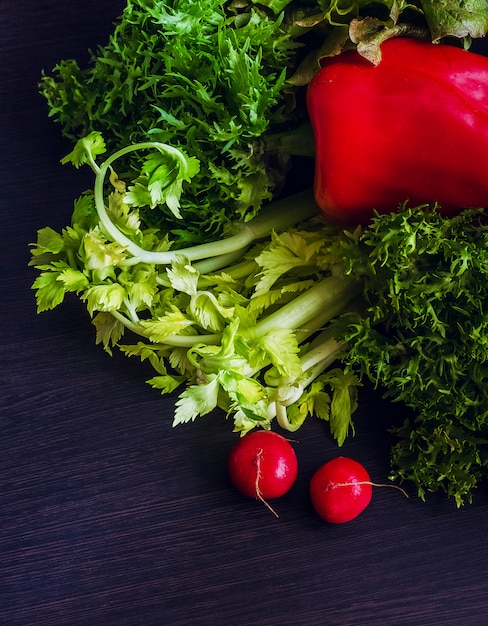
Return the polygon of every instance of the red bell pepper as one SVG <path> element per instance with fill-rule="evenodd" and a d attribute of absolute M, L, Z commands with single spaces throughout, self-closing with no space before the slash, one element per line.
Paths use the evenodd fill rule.
<path fill-rule="evenodd" d="M 448 45 L 397 37 L 382 44 L 382 59 L 376 67 L 353 50 L 326 60 L 308 87 L 307 104 L 315 142 L 316 167 L 315 176 L 315 198 L 324 215 L 330 220 L 343 224 L 367 223 L 376 209 L 380 213 L 394 210 L 407 199 L 411 206 L 437 201 L 445 211 L 467 207 L 488 207 L 488 58 Z"/>

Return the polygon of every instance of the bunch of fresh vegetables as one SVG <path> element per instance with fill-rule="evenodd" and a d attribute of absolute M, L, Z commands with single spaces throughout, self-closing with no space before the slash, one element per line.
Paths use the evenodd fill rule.
<path fill-rule="evenodd" d="M 488 193 L 479 158 L 488 142 L 488 61 L 478 55 L 436 42 L 448 36 L 465 45 L 488 31 L 488 13 L 482 3 L 416 2 L 245 2 L 129 0 L 108 44 L 97 50 L 88 69 L 80 69 L 75 60 L 63 61 L 40 82 L 51 113 L 76 145 L 63 162 L 91 166 L 95 176 L 94 188 L 77 198 L 70 224 L 60 234 L 48 227 L 40 229 L 31 264 L 41 271 L 34 284 L 39 312 L 59 305 L 69 291 L 80 295 L 94 321 L 98 340 L 110 354 L 114 346 L 153 365 L 155 373 L 149 384 L 166 394 L 184 386 L 176 403 L 174 423 L 188 422 L 219 407 L 233 417 L 234 428 L 244 434 L 258 426 L 270 430 L 274 420 L 288 430 L 296 430 L 310 414 L 327 420 L 340 446 L 351 431 L 360 380 L 370 378 L 387 396 L 412 408 L 412 419 L 396 432 L 392 477 L 414 481 L 420 495 L 442 488 L 461 505 L 487 470 L 488 404 L 484 387 L 486 364 L 486 227 L 479 209 Z M 347 223 L 347 230 L 320 218 L 317 204 L 337 222 Z M 427 42 L 396 40 L 399 34 L 425 38 Z M 314 194 L 305 189 L 315 168 Z M 450 206 L 471 208 L 448 216 Z"/>

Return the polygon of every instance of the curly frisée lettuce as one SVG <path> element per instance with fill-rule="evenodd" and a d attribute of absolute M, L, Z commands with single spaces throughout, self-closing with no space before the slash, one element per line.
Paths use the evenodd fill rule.
<path fill-rule="evenodd" d="M 439 217 L 435 207 L 399 208 L 396 213 L 377 217 L 365 231 L 344 232 L 321 221 L 311 191 L 290 195 L 286 183 L 296 170 L 293 155 L 310 155 L 309 135 L 302 135 L 307 122 L 304 89 L 319 67 L 320 59 L 353 48 L 375 64 L 381 59 L 381 41 L 408 32 L 436 42 L 444 37 L 458 37 L 467 48 L 471 38 L 485 36 L 488 26 L 485 2 L 371 0 L 260 0 L 168 0 L 128 0 L 107 44 L 90 53 L 90 64 L 82 69 L 74 59 L 63 60 L 39 82 L 50 114 L 75 147 L 61 162 L 93 169 L 95 185 L 75 200 L 70 223 L 60 233 L 47 226 L 39 231 L 30 262 L 39 272 L 34 283 L 38 312 L 58 307 L 70 293 L 84 302 L 96 328 L 96 340 L 110 355 L 114 349 L 151 364 L 154 374 L 148 383 L 163 394 L 178 393 L 173 424 L 188 423 L 220 407 L 233 421 L 235 430 L 245 433 L 258 426 L 270 429 L 275 421 L 290 432 L 298 429 L 311 414 L 326 421 L 340 446 L 352 431 L 360 382 L 369 379 L 387 398 L 407 406 L 413 414 L 403 425 L 391 424 L 398 441 L 392 449 L 392 478 L 413 482 L 422 498 L 430 491 L 442 490 L 462 505 L 488 470 L 487 328 L 486 227 L 474 209 L 453 218 Z"/>
<path fill-rule="evenodd" d="M 268 128 L 286 119 L 283 91 L 288 66 L 292 65 L 295 43 L 282 30 L 282 18 L 267 16 L 251 6 L 235 15 L 230 4 L 217 0 L 176 0 L 172 2 L 134 0 L 128 2 L 107 45 L 92 52 L 90 65 L 82 70 L 74 59 L 62 60 L 50 75 L 44 74 L 39 88 L 48 102 L 50 115 L 62 125 L 63 134 L 75 141 L 94 131 L 102 131 L 110 152 L 133 143 L 149 140 L 169 144 L 190 154 L 200 161 L 200 169 L 188 186 L 180 211 L 184 217 L 184 228 L 176 219 L 169 205 L 140 207 L 144 221 L 168 231 L 183 244 L 201 241 L 220 232 L 227 223 L 240 219 L 250 219 L 280 186 L 287 169 L 286 158 L 265 156 L 260 139 Z M 125 161 L 119 168 L 129 171 L 133 163 Z"/>
<path fill-rule="evenodd" d="M 343 347 L 333 336 L 327 323 L 342 311 L 359 293 L 358 281 L 341 275 L 333 249 L 345 234 L 315 218 L 317 211 L 311 192 L 303 192 L 270 205 L 253 221 L 236 223 L 225 239 L 176 250 L 165 234 L 143 225 L 138 214 L 139 203 L 165 203 L 177 212 L 182 192 L 198 169 L 198 161 L 169 146 L 155 142 L 136 144 L 120 150 L 98 165 L 96 159 L 105 150 L 101 135 L 91 132 L 63 161 L 90 165 L 95 173 L 94 189 L 76 201 L 71 225 L 59 233 L 48 227 L 40 230 L 31 262 L 40 272 L 34 284 L 39 312 L 61 304 L 66 294 L 74 291 L 86 305 L 97 331 L 97 340 L 110 354 L 115 344 L 127 355 L 149 361 L 156 373 L 149 383 L 164 394 L 185 386 L 176 403 L 174 424 L 184 423 L 204 415 L 219 407 L 234 418 L 235 429 L 244 433 L 258 425 L 268 429 L 275 418 L 282 427 L 295 431 L 311 413 L 328 421 L 333 435 L 341 445 L 352 427 L 351 417 L 356 407 L 357 377 L 336 367 L 329 370 Z M 132 151 L 146 152 L 140 174 L 128 185 L 118 178 L 114 168 L 116 161 Z M 127 330 L 134 343 L 123 343 Z"/>
<path fill-rule="evenodd" d="M 391 401 L 407 405 L 412 414 L 402 425 L 395 425 L 393 432 L 398 439 L 392 450 L 392 477 L 414 482 L 422 499 L 428 491 L 443 490 L 460 504 L 466 499 L 471 500 L 473 488 L 488 472 L 488 229 L 485 212 L 475 209 L 447 218 L 430 206 L 404 208 L 398 212 L 376 218 L 362 236 L 360 246 L 343 242 L 345 272 L 363 283 L 363 294 L 368 305 L 361 315 L 351 311 L 343 317 L 336 332 L 349 345 L 343 359 L 363 378 L 369 378 Z"/>

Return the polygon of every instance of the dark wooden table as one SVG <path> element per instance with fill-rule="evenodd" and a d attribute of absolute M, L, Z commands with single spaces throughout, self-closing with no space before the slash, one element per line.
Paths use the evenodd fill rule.
<path fill-rule="evenodd" d="M 74 299 L 50 313 L 36 314 L 28 247 L 41 226 L 63 227 L 68 223 L 74 198 L 88 185 L 83 173 L 58 163 L 70 148 L 50 119 L 36 86 L 42 69 L 49 70 L 62 58 L 86 59 L 86 50 L 105 41 L 124 1 L 3 0 L 0 6 L 0 109 L 1 137 L 0 191 L 1 213 L 0 277 L 2 345 L 0 411 L 0 625 L 9 626 L 293 625 L 480 625 L 488 623 L 488 505 L 486 489 L 479 489 L 474 504 L 457 510 L 452 502 L 435 496 L 425 504 L 391 489 L 376 489 L 371 506 L 355 521 L 343 526 L 329 526 L 314 515 L 308 497 L 308 482 L 315 468 L 338 452 L 321 422 L 310 420 L 296 436 L 301 475 L 291 492 L 275 504 L 280 516 L 277 520 L 263 505 L 241 497 L 230 485 L 225 470 L 227 453 L 236 436 L 220 413 L 187 426 L 171 427 L 174 400 L 164 399 L 144 383 L 149 374 L 139 363 L 116 354 L 111 358 L 94 344 L 94 330 L 84 308 Z M 375 481 L 384 483 L 388 469 L 389 440 L 384 428 L 393 409 L 364 389 L 356 436 L 340 451 L 365 463 Z"/>

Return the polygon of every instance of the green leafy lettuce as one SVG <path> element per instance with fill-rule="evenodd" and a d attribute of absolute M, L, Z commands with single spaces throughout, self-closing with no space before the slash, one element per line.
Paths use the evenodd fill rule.
<path fill-rule="evenodd" d="M 444 490 L 460 504 L 469 497 L 479 479 L 487 474 L 488 450 L 488 227 L 481 211 L 471 210 L 449 218 L 428 206 L 377 217 L 361 238 L 359 247 L 346 241 L 343 245 L 345 270 L 364 284 L 363 294 L 367 301 L 366 311 L 361 314 L 350 313 L 344 317 L 341 338 L 349 343 L 344 359 L 361 377 L 366 376 L 391 400 L 407 406 L 412 413 L 405 423 L 393 429 L 399 439 L 393 449 L 393 477 L 414 481 L 422 498 L 426 491 Z"/>

